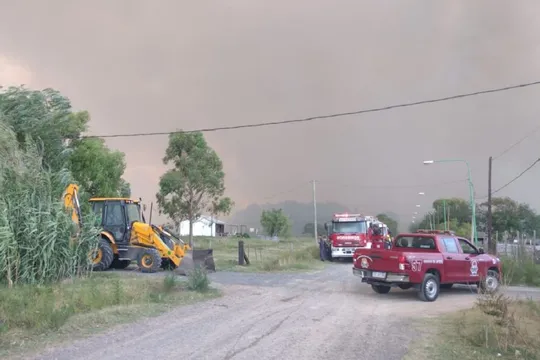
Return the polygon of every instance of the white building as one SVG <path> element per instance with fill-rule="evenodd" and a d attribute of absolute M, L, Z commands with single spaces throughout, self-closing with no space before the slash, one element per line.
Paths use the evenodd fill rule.
<path fill-rule="evenodd" d="M 197 220 L 193 222 L 193 236 L 221 236 L 224 232 L 225 224 L 224 222 L 212 217 L 203 215 Z M 181 221 L 179 235 L 182 236 L 189 236 L 189 220 Z"/>

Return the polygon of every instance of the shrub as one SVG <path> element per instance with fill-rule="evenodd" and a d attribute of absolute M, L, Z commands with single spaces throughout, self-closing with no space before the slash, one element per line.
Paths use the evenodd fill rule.
<path fill-rule="evenodd" d="M 207 275 L 206 268 L 202 267 L 197 267 L 192 271 L 188 272 L 188 279 L 187 286 L 189 290 L 201 292 L 205 292 L 209 290 L 210 280 Z"/>
<path fill-rule="evenodd" d="M 176 276 L 172 273 L 168 273 L 164 279 L 164 284 L 163 284 L 165 293 L 166 292 L 170 292 L 175 288 L 177 284 L 177 280 Z"/>

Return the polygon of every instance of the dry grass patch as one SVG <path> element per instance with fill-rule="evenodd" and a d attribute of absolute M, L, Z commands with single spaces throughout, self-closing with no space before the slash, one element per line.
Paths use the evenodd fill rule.
<path fill-rule="evenodd" d="M 160 314 L 168 310 L 173 306 L 188 304 L 219 296 L 219 292 L 210 288 L 191 290 L 187 288 L 189 281 L 178 281 L 172 276 L 165 277 L 143 276 L 131 274 L 96 273 L 87 278 L 70 280 L 60 284 L 36 286 L 18 286 L 11 289 L 1 288 L 0 293 L 0 357 L 36 346 L 50 341 L 69 340 L 114 326 L 141 318 Z"/>
<path fill-rule="evenodd" d="M 298 271 L 316 269 L 320 269 L 323 265 L 319 257 L 319 249 L 312 238 L 308 239 L 302 238 L 285 239 L 278 242 L 267 240 L 244 238 L 195 238 L 194 242 L 195 248 L 203 249 L 208 248 L 213 248 L 214 259 L 216 264 L 216 270 L 255 272 Z M 250 260 L 250 266 L 238 266 L 238 240 L 244 241 L 245 252 Z"/>
<path fill-rule="evenodd" d="M 481 360 L 496 359 L 540 359 L 540 302 L 531 300 L 514 300 L 502 294 L 480 296 L 474 308 L 464 311 L 432 320 L 422 325 L 428 328 L 436 328 L 435 332 L 417 341 L 413 346 L 409 354 L 409 358 L 441 360 L 460 359 L 477 359 Z"/>

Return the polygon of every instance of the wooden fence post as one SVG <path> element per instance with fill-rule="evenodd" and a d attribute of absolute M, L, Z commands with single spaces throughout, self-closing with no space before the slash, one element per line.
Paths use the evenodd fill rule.
<path fill-rule="evenodd" d="M 238 243 L 238 265 L 239 265 L 243 266 L 245 262 L 244 261 L 245 257 L 244 246 L 244 241 L 240 240 Z"/>

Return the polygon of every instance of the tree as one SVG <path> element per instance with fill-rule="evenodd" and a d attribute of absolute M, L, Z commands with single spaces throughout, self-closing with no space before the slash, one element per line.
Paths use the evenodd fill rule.
<path fill-rule="evenodd" d="M 471 210 L 469 202 L 463 199 L 459 198 L 449 198 L 447 199 L 438 199 L 433 202 L 433 208 L 438 216 L 437 219 L 441 218 L 444 223 L 444 217 L 446 213 L 447 219 L 456 219 L 457 223 L 461 224 L 464 223 L 471 223 Z"/>
<path fill-rule="evenodd" d="M 211 209 L 213 203 L 225 206 L 224 208 L 217 207 L 213 210 L 226 209 L 226 203 L 233 204 L 230 200 L 221 200 L 225 190 L 223 166 L 221 160 L 215 151 L 209 147 L 201 132 L 189 133 L 180 132 L 169 135 L 169 144 L 163 162 L 167 165 L 172 163 L 174 167 L 166 172 L 160 179 L 159 186 L 160 190 L 156 195 L 159 209 L 173 220 L 176 226 L 184 219 L 189 220 L 189 241 L 192 245 L 193 235 L 193 223 L 201 216 L 203 211 Z"/>
<path fill-rule="evenodd" d="M 313 236 L 315 235 L 314 230 L 314 223 L 310 222 L 312 223 L 306 223 L 303 230 L 303 235 L 309 235 Z M 317 225 L 317 233 L 320 235 L 325 233 L 326 231 L 324 227 L 324 224 L 318 222 Z"/>
<path fill-rule="evenodd" d="M 283 213 L 282 209 L 272 209 L 270 210 L 263 210 L 261 216 L 260 222 L 262 227 L 269 236 L 281 236 L 285 237 L 289 235 L 291 225 L 288 216 Z"/>
<path fill-rule="evenodd" d="M 87 128 L 90 117 L 87 111 L 73 113 L 69 99 L 52 89 L 46 89 L 41 91 L 29 90 L 23 87 L 11 87 L 0 93 L 0 112 L 7 123 L 13 130 L 19 143 L 23 145 L 29 135 L 37 145 L 45 168 L 54 171 L 58 171 L 64 167 L 69 157 L 71 146 L 70 141 L 78 138 Z"/>
<path fill-rule="evenodd" d="M 518 232 L 531 234 L 535 231 L 540 231 L 540 218 L 532 208 L 527 204 L 517 202 L 509 197 L 492 199 L 492 224 L 494 232 L 507 233 L 512 239 L 516 236 Z M 421 228 L 425 228 L 429 229 L 431 225 L 436 229 L 444 229 L 444 224 L 445 214 L 448 229 L 454 231 L 459 235 L 465 237 L 470 237 L 471 224 L 470 221 L 471 213 L 469 204 L 465 199 L 453 198 L 451 199 L 438 199 L 433 203 L 434 211 L 425 215 L 421 221 L 411 225 L 409 230 L 415 230 Z M 477 230 L 486 229 L 487 213 L 487 202 L 477 205 Z M 446 201 L 446 215 L 442 204 Z"/>
<path fill-rule="evenodd" d="M 124 153 L 108 149 L 103 140 L 95 138 L 75 140 L 73 152 L 69 158 L 69 166 L 75 179 L 91 196 L 110 197 L 122 196 L 130 193 L 129 186 L 122 178 L 126 166 Z"/>
<path fill-rule="evenodd" d="M 381 213 L 383 214 L 379 214 L 376 216 L 379 220 L 387 225 L 389 229 L 392 233 L 394 237 L 398 232 L 398 222 L 387 214 Z"/>
<path fill-rule="evenodd" d="M 535 231 L 540 231 L 540 218 L 528 204 L 523 203 L 519 203 L 508 197 L 502 198 L 492 198 L 492 225 L 493 231 L 501 233 L 501 234 L 507 232 L 510 237 L 516 237 L 518 232 L 530 234 Z M 487 221 L 487 202 L 486 202 L 479 205 L 479 217 L 482 222 Z"/>
<path fill-rule="evenodd" d="M 123 179 L 120 179 L 119 194 L 120 197 L 128 198 L 131 197 L 131 188 L 130 184 Z"/>
<path fill-rule="evenodd" d="M 52 172 L 69 171 L 73 174 L 73 180 L 81 185 L 83 191 L 92 196 L 118 196 L 130 187 L 121 178 L 125 168 L 124 153 L 109 150 L 101 139 L 80 139 L 82 133 L 87 130 L 90 119 L 89 113 L 85 111 L 73 112 L 69 99 L 53 89 L 46 89 L 41 91 L 31 90 L 22 87 L 11 87 L 0 92 L 0 112 L 4 120 L 14 132 L 19 145 L 23 148 L 29 140 L 36 145 L 44 168 Z"/>

